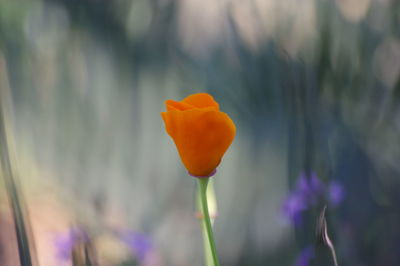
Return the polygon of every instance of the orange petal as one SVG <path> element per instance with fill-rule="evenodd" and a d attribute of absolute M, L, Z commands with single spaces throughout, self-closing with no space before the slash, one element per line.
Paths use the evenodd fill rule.
<path fill-rule="evenodd" d="M 167 109 L 167 111 L 178 110 L 182 111 L 192 109 L 196 107 L 188 103 L 180 102 L 172 100 L 166 100 L 165 102 Z"/>
<path fill-rule="evenodd" d="M 162 112 L 160 113 L 164 121 L 165 127 L 167 132 L 171 137 L 171 132 L 170 134 L 171 128 L 171 120 L 169 119 L 170 117 L 167 112 Z"/>
<path fill-rule="evenodd" d="M 194 94 L 187 97 L 180 102 L 185 103 L 186 103 L 194 106 L 199 108 L 210 107 L 216 107 L 217 110 L 219 110 L 219 105 L 210 94 L 204 93 L 197 93 L 199 94 Z"/>
<path fill-rule="evenodd" d="M 173 111 L 162 113 L 168 134 L 173 138 L 183 163 L 191 175 L 196 176 L 206 176 L 213 172 L 219 164 L 224 154 L 234 139 L 236 129 L 234 124 L 227 114 L 216 110 L 215 107 L 197 109 L 199 108 L 183 111 Z"/>

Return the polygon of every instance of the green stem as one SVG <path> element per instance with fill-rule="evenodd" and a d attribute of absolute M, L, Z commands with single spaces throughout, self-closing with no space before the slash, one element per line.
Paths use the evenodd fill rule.
<path fill-rule="evenodd" d="M 205 265 L 208 266 L 213 266 L 214 264 L 214 263 L 211 250 L 210 247 L 208 238 L 207 234 L 207 230 L 204 224 L 202 222 L 202 229 L 203 239 L 204 255 Z"/>
<path fill-rule="evenodd" d="M 209 239 L 207 234 L 207 230 L 204 222 L 203 221 L 203 217 L 204 217 L 202 209 L 201 198 L 201 194 L 200 189 L 198 189 L 197 196 L 197 204 L 198 212 L 202 215 L 199 217 L 201 221 L 200 224 L 202 232 L 203 240 L 204 258 L 205 266 L 212 266 L 215 264 L 214 263 L 209 243 Z M 209 183 L 207 190 L 209 190 L 210 186 L 210 184 Z M 209 200 L 208 194 L 207 196 L 207 200 Z M 213 220 L 211 220 L 212 226 L 213 224 Z"/>
<path fill-rule="evenodd" d="M 220 265 L 218 259 L 215 244 L 212 228 L 208 209 L 207 198 L 207 187 L 209 179 L 210 178 L 198 178 L 199 184 L 199 192 L 201 200 L 201 204 L 203 216 L 204 225 L 206 229 L 207 235 L 208 241 L 209 239 L 209 244 L 212 255 L 214 266 L 218 266 Z"/>

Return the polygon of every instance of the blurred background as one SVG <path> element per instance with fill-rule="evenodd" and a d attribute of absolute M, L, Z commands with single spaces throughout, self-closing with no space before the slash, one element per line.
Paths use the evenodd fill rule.
<path fill-rule="evenodd" d="M 193 93 L 208 92 L 219 102 L 222 110 L 230 115 L 237 127 L 236 139 L 224 157 L 214 181 L 218 217 L 213 224 L 221 265 L 299 265 L 333 265 L 332 248 L 321 234 L 317 221 L 326 205 L 327 233 L 335 249 L 339 265 L 365 266 L 374 265 L 385 266 L 400 265 L 400 147 L 400 37 L 400 2 L 396 0 L 45 0 L 0 0 L 0 264 L 8 266 L 27 265 L 61 266 L 68 265 L 118 265 L 191 266 L 204 265 L 201 229 L 196 217 L 195 180 L 187 175 L 172 141 L 166 133 L 160 113 L 165 110 L 164 101 L 170 99 L 179 100 Z"/>

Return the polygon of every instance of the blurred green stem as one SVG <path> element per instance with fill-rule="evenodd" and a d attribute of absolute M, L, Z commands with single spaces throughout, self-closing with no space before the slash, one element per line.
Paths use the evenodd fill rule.
<path fill-rule="evenodd" d="M 214 266 L 219 266 L 219 264 L 215 244 L 212 228 L 208 209 L 207 198 L 207 187 L 209 179 L 210 178 L 198 178 L 199 187 L 199 191 L 201 202 L 202 211 L 203 217 L 203 227 L 205 230 L 203 228 L 203 234 L 204 239 L 208 239 L 209 250 L 211 251 L 212 257 L 214 264 Z M 207 256 L 208 258 L 207 253 L 207 249 L 205 249 L 206 258 Z M 204 235 L 206 233 L 208 235 Z"/>
<path fill-rule="evenodd" d="M 29 222 L 24 219 L 24 214 L 26 214 L 21 197 L 19 192 L 10 158 L 9 145 L 7 137 L 6 119 L 5 112 L 6 108 L 4 107 L 6 102 L 11 98 L 10 88 L 8 82 L 6 62 L 0 53 L 0 170 L 1 168 L 0 176 L 3 176 L 6 190 L 11 208 L 15 230 L 20 264 L 22 266 L 32 266 L 33 257 L 30 248 L 30 244 L 28 236 L 28 226 Z"/>

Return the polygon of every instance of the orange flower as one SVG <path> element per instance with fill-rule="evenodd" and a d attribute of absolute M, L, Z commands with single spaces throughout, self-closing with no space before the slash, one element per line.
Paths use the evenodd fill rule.
<path fill-rule="evenodd" d="M 166 131 L 174 141 L 182 161 L 190 175 L 197 177 L 207 177 L 213 174 L 220 163 L 222 157 L 234 139 L 236 129 L 234 124 L 227 114 L 219 111 L 219 106 L 212 96 L 206 93 L 200 93 L 191 95 L 181 101 L 167 100 L 166 103 L 167 112 L 162 112 L 161 114 L 166 126 Z"/>

